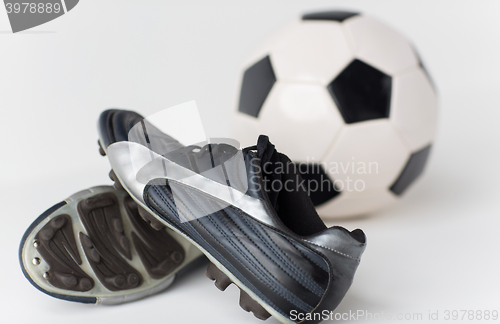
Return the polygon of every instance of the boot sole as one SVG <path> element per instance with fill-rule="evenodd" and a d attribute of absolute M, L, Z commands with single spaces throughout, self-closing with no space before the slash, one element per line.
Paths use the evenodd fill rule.
<path fill-rule="evenodd" d="M 172 284 L 176 277 L 176 273 L 200 255 L 182 238 L 176 233 L 164 227 L 156 229 L 143 221 L 139 207 L 125 191 L 119 191 L 109 186 L 98 186 L 79 192 L 50 208 L 37 218 L 29 227 L 22 238 L 19 250 L 20 264 L 25 277 L 39 290 L 53 297 L 70 301 L 95 304 L 118 304 L 139 299 L 162 291 Z"/>

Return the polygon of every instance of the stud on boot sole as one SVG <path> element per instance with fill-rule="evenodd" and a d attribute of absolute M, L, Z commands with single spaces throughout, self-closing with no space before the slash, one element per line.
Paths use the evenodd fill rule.
<path fill-rule="evenodd" d="M 114 182 L 113 187 L 117 190 L 124 190 L 124 189 L 117 177 L 114 171 L 112 170 L 110 170 L 109 174 L 109 178 Z"/>
<path fill-rule="evenodd" d="M 265 320 L 271 316 L 260 304 L 253 299 L 244 291 L 240 287 L 240 296 L 239 303 L 241 308 L 248 312 L 252 312 L 257 319 Z M 206 272 L 206 276 L 210 279 L 215 281 L 215 286 L 223 292 L 232 282 L 230 278 L 226 275 L 212 263 L 210 263 L 207 268 Z"/>
<path fill-rule="evenodd" d="M 106 153 L 101 144 L 100 140 L 97 141 L 97 142 L 99 146 L 99 154 L 102 156 L 106 156 Z"/>
<path fill-rule="evenodd" d="M 212 263 L 210 263 L 207 268 L 206 272 L 206 276 L 210 279 L 214 281 L 215 281 L 215 285 L 219 290 L 224 291 L 232 282 L 229 277 L 228 277 Z"/>

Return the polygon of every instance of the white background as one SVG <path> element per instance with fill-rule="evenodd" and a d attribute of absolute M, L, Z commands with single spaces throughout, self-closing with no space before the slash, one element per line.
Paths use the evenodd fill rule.
<path fill-rule="evenodd" d="M 44 210 L 79 190 L 98 184 L 109 184 L 107 160 L 97 153 L 96 121 L 101 111 L 110 107 L 128 108 L 147 115 L 176 104 L 196 99 L 210 137 L 229 135 L 228 114 L 236 103 L 241 64 L 252 50 L 271 33 L 303 12 L 317 9 L 346 8 L 368 13 L 398 28 L 416 44 L 438 87 L 441 101 L 439 133 L 425 177 L 395 206 L 366 218 L 340 223 L 350 229 L 361 227 L 368 235 L 368 246 L 352 287 L 337 311 L 364 310 L 374 313 L 421 312 L 426 320 L 429 309 L 443 317 L 445 310 L 500 310 L 500 264 L 498 234 L 500 230 L 500 157 L 499 153 L 500 85 L 500 1 L 399 1 L 292 1 L 288 0 L 218 1 L 112 1 L 82 0 L 71 12 L 53 21 L 23 33 L 11 34 L 6 12 L 0 8 L 0 121 L 1 155 L 0 323 L 138 323 L 259 323 L 255 318 L 238 307 L 238 291 L 233 285 L 224 293 L 217 290 L 200 269 L 159 295 L 126 305 L 109 307 L 83 305 L 57 300 L 39 292 L 24 278 L 18 265 L 17 248 L 24 230 Z"/>

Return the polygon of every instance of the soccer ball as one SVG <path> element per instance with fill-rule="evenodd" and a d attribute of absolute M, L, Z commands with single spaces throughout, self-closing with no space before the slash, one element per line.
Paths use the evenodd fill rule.
<path fill-rule="evenodd" d="M 421 174 L 427 161 L 436 130 L 437 118 L 437 102 L 436 91 L 417 53 L 408 40 L 396 31 L 377 20 L 364 15 L 350 12 L 333 11 L 307 14 L 271 38 L 253 55 L 244 69 L 238 105 L 233 117 L 233 135 L 244 146 L 253 144 L 259 134 L 266 134 L 279 150 L 290 157 L 307 183 L 310 196 L 320 215 L 325 218 L 335 218 L 365 214 L 395 202 Z"/>

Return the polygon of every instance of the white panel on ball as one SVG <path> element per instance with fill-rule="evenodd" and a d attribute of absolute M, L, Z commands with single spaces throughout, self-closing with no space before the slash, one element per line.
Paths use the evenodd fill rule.
<path fill-rule="evenodd" d="M 345 35 L 339 23 L 335 22 L 327 22 L 307 21 L 300 24 L 294 28 L 278 42 L 271 53 L 271 58 L 276 75 L 278 80 L 309 82 L 313 82 L 325 85 L 332 81 L 335 76 L 344 69 L 349 62 L 353 59 L 353 54 L 351 51 Z"/>
<path fill-rule="evenodd" d="M 365 184 L 365 190 L 369 190 L 377 188 L 386 188 L 392 184 L 399 175 L 404 167 L 410 155 L 410 150 L 391 124 L 387 119 L 374 120 L 358 123 L 345 126 L 335 144 L 333 148 L 324 160 L 328 168 L 326 171 L 335 182 L 336 185 L 344 184 L 344 188 L 350 184 L 354 185 L 360 181 Z"/>
<path fill-rule="evenodd" d="M 358 16 L 347 20 L 344 24 L 346 30 L 354 47 L 356 57 L 390 75 L 394 75 L 399 72 L 418 64 L 418 59 L 411 46 L 405 37 L 404 37 L 392 28 L 370 17 L 362 16 Z"/>
<path fill-rule="evenodd" d="M 437 126 L 438 101 L 434 90 L 427 76 L 419 66 L 413 70 L 397 77 L 393 78 L 393 90 L 390 119 L 399 130 L 403 133 L 409 144 L 412 151 L 416 151 L 430 144 L 434 139 Z"/>
<path fill-rule="evenodd" d="M 344 124 L 341 116 L 326 88 L 318 85 L 282 82 L 278 81 L 273 87 L 263 106 L 258 119 L 260 132 L 269 136 L 271 140 L 281 152 L 285 152 L 293 161 L 320 160 Z"/>
<path fill-rule="evenodd" d="M 288 35 L 292 33 L 303 24 L 301 20 L 294 20 L 286 25 L 275 32 L 263 42 L 247 57 L 242 66 L 244 70 L 263 58 L 263 57 L 268 56 L 278 43 Z"/>
<path fill-rule="evenodd" d="M 358 215 L 363 215 L 377 210 L 392 204 L 398 199 L 396 196 L 386 189 L 378 189 L 368 192 L 343 192 L 332 201 L 317 207 L 317 212 L 326 219 L 348 217 Z"/>

